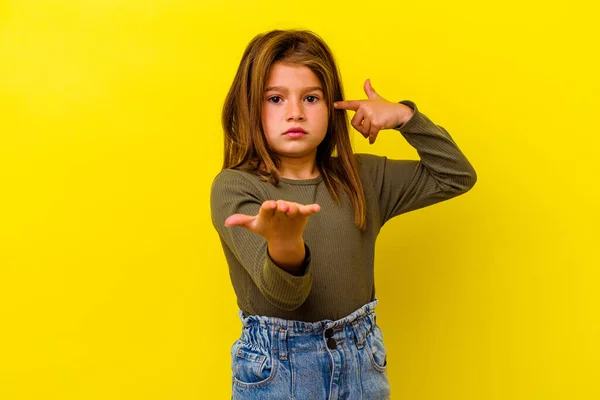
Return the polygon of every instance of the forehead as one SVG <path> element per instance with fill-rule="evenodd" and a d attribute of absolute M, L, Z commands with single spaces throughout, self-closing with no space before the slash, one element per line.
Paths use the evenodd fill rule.
<path fill-rule="evenodd" d="M 299 89 L 307 87 L 313 87 L 317 86 L 322 87 L 320 80 L 312 70 L 305 66 L 301 65 L 276 62 L 272 66 L 268 74 L 266 88 L 276 86 L 292 89 Z"/>

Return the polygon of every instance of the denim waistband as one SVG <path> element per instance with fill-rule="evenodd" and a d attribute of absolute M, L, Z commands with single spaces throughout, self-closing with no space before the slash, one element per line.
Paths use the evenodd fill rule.
<path fill-rule="evenodd" d="M 363 347 L 367 336 L 376 326 L 375 308 L 379 300 L 375 299 L 371 302 L 366 304 L 347 316 L 338 320 L 326 320 L 311 322 L 288 320 L 272 317 L 251 315 L 246 317 L 240 309 L 239 315 L 243 325 L 242 334 L 240 340 L 251 346 L 266 348 L 279 352 L 280 358 L 285 359 L 288 352 L 327 351 L 327 339 L 332 336 L 338 346 L 356 345 L 359 349 Z"/>

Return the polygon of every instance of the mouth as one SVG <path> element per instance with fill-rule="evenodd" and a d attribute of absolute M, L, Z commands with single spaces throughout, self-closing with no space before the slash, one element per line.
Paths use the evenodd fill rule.
<path fill-rule="evenodd" d="M 284 135 L 290 138 L 298 138 L 302 137 L 308 133 L 303 129 L 299 127 L 293 127 L 295 128 L 291 128 L 285 132 L 284 131 Z"/>

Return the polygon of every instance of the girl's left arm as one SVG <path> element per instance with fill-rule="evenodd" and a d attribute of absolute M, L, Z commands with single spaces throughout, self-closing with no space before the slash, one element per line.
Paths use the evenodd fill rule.
<path fill-rule="evenodd" d="M 371 155 L 362 155 L 362 160 L 371 178 L 370 184 L 378 195 L 380 214 L 382 224 L 391 218 L 404 213 L 428 206 L 456 197 L 469 191 L 477 181 L 477 172 L 445 128 L 432 122 L 428 117 L 420 112 L 415 103 L 409 100 L 399 102 L 414 109 L 414 115 L 404 124 L 395 128 L 419 154 L 421 160 L 397 160 Z"/>
<path fill-rule="evenodd" d="M 366 184 L 378 195 L 381 223 L 384 223 L 392 217 L 455 197 L 468 191 L 474 186 L 477 180 L 477 175 L 473 167 L 445 128 L 435 124 L 425 115 L 421 113 L 414 102 L 407 100 L 396 103 L 385 100 L 375 92 L 367 79 L 364 85 L 368 100 L 339 101 L 334 104 L 336 108 L 356 111 L 351 124 L 373 143 L 381 129 L 394 129 L 400 132 L 411 146 L 417 150 L 421 160 L 393 160 L 383 157 L 368 155 L 361 155 L 362 165 L 371 177 L 372 182 Z"/>

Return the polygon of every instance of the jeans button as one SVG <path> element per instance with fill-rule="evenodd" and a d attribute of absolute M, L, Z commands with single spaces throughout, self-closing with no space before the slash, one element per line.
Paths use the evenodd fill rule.
<path fill-rule="evenodd" d="M 331 338 L 333 336 L 334 332 L 332 328 L 327 328 L 329 329 L 326 329 L 324 333 L 326 338 Z"/>
<path fill-rule="evenodd" d="M 330 337 L 330 338 L 327 339 L 327 347 L 332 350 L 334 350 L 335 349 L 337 345 L 335 339 L 334 339 Z"/>

